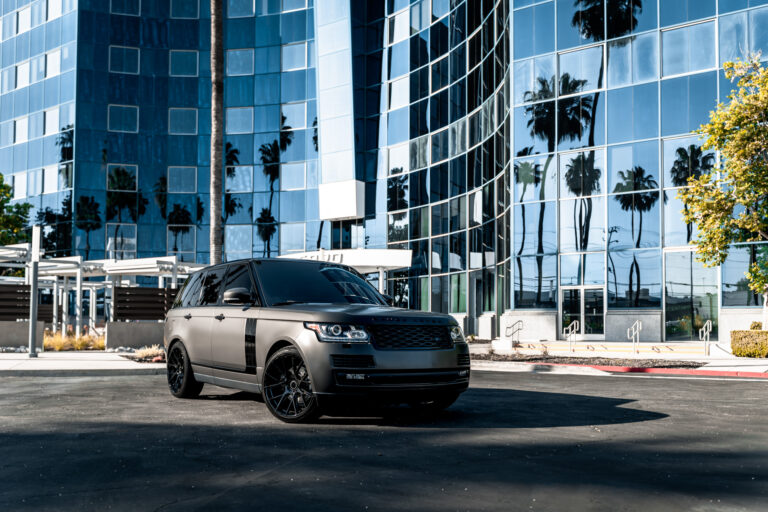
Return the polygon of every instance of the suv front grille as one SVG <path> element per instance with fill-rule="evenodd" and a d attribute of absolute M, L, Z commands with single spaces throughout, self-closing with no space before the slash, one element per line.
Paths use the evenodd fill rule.
<path fill-rule="evenodd" d="M 374 358 L 370 355 L 350 355 L 332 354 L 331 358 L 333 366 L 337 368 L 375 368 Z"/>
<path fill-rule="evenodd" d="M 470 354 L 458 354 L 457 357 L 457 365 L 460 366 L 470 366 Z"/>
<path fill-rule="evenodd" d="M 421 349 L 449 349 L 453 347 L 453 342 L 450 336 L 449 326 L 441 325 L 372 325 L 367 327 L 372 337 L 372 342 L 377 349 L 386 350 Z"/>

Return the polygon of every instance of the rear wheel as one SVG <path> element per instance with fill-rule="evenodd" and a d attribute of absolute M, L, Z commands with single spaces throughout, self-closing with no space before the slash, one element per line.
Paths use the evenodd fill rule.
<path fill-rule="evenodd" d="M 317 418 L 320 414 L 317 398 L 314 394 L 310 377 L 306 365 L 297 349 L 293 347 L 286 347 L 279 350 L 269 358 L 265 367 L 262 388 L 263 397 L 269 411 L 277 418 L 284 422 L 295 423 L 310 421 Z"/>
<path fill-rule="evenodd" d="M 170 391 L 172 395 L 178 398 L 193 398 L 199 396 L 204 384 L 196 381 L 193 374 L 187 351 L 181 342 L 177 342 L 170 349 L 167 360 L 167 379 Z"/>

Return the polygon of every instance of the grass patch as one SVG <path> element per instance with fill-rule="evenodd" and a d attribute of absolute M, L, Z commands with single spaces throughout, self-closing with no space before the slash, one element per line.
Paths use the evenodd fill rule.
<path fill-rule="evenodd" d="M 104 336 L 86 336 L 76 337 L 72 335 L 62 336 L 61 333 L 51 333 L 49 331 L 44 334 L 44 350 L 49 351 L 96 350 L 105 350 L 105 340 Z"/>

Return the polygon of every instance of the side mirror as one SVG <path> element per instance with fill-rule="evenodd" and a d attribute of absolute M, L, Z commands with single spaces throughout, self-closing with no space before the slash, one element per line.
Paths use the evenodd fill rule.
<path fill-rule="evenodd" d="M 232 288 L 225 291 L 223 297 L 223 302 L 226 304 L 237 305 L 250 304 L 252 301 L 251 293 L 248 289 L 240 287 L 236 288 Z"/>
<path fill-rule="evenodd" d="M 382 296 L 387 304 L 391 306 L 393 306 L 394 302 L 394 298 L 391 296 L 386 294 L 382 294 Z"/>

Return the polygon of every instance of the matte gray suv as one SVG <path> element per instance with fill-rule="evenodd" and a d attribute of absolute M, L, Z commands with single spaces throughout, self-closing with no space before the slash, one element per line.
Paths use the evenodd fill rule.
<path fill-rule="evenodd" d="M 315 261 L 280 259 L 256 259 L 237 261 L 210 267 L 192 274 L 180 291 L 166 318 L 164 340 L 167 356 L 167 376 L 171 394 L 181 398 L 197 397 L 205 383 L 259 393 L 274 416 L 286 422 L 299 422 L 314 419 L 340 401 L 348 404 L 352 398 L 362 398 L 364 402 L 408 404 L 419 409 L 439 410 L 451 405 L 468 386 L 470 375 L 469 350 L 460 327 L 452 316 L 396 308 L 356 271 L 343 265 Z"/>

